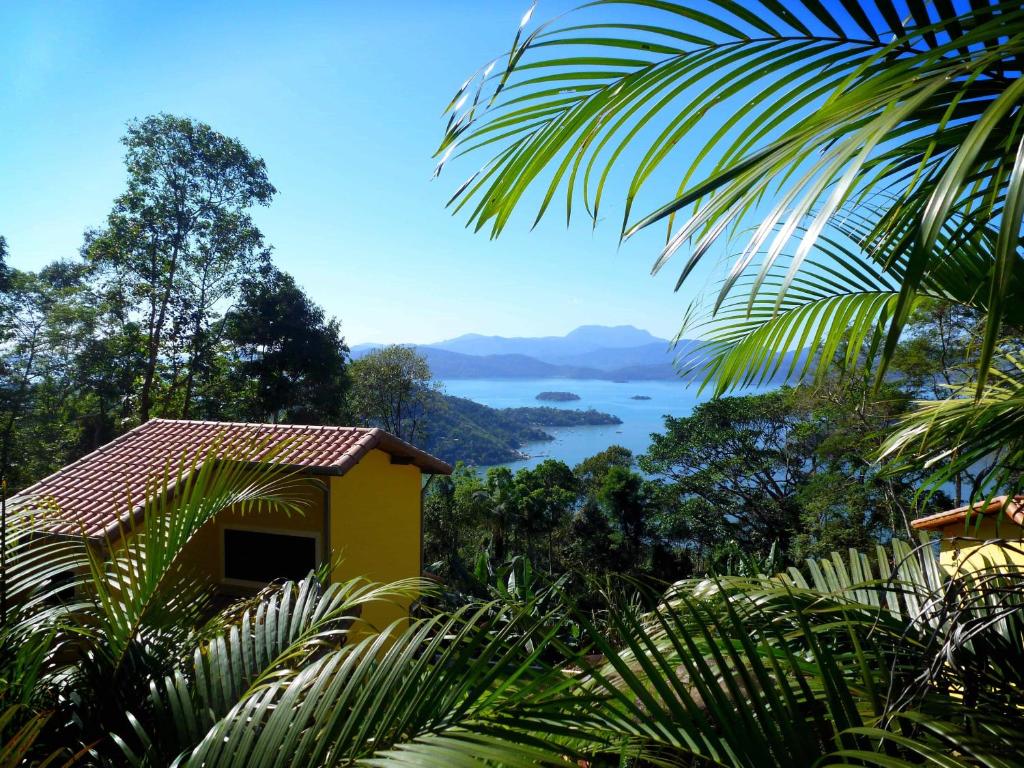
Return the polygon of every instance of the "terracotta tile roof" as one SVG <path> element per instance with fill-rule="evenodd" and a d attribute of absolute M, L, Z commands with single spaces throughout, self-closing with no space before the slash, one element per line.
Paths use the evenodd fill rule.
<path fill-rule="evenodd" d="M 940 530 L 948 526 L 959 524 L 963 524 L 969 514 L 974 521 L 979 516 L 996 514 L 1002 509 L 1011 521 L 1019 525 L 1024 524 L 1024 496 L 1016 496 L 1008 502 L 1006 495 L 993 498 L 990 502 L 978 502 L 913 520 L 910 525 L 916 530 Z"/>
<path fill-rule="evenodd" d="M 11 506 L 42 505 L 54 508 L 54 524 L 46 526 L 48 531 L 99 537 L 117 530 L 120 513 L 125 513 L 129 497 L 135 503 L 141 501 L 150 482 L 164 473 L 169 462 L 175 469 L 184 456 L 189 462 L 215 445 L 245 447 L 250 451 L 257 445 L 262 455 L 287 441 L 273 461 L 290 466 L 308 468 L 318 473 L 340 475 L 352 468 L 371 450 L 377 448 L 430 474 L 450 474 L 451 466 L 380 429 L 346 427 L 258 424 L 152 419 L 10 498 Z"/>

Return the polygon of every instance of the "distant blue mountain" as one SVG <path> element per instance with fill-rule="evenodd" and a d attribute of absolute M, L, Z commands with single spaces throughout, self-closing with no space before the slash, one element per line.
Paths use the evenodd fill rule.
<path fill-rule="evenodd" d="M 559 362 L 561 358 L 576 357 L 607 349 L 623 349 L 661 345 L 664 351 L 670 343 L 656 337 L 646 331 L 629 326 L 582 326 L 564 336 L 534 337 L 508 337 L 468 334 L 428 345 L 435 348 L 471 355 L 503 355 L 514 354 L 525 355 L 549 362 Z"/>
<path fill-rule="evenodd" d="M 599 348 L 580 353 L 553 356 L 545 358 L 546 362 L 562 365 L 590 367 L 610 371 L 624 367 L 643 366 L 662 366 L 670 363 L 676 358 L 691 348 L 696 342 L 683 340 L 673 348 L 667 340 L 660 340 L 655 342 L 632 347 L 610 348 Z"/>
<path fill-rule="evenodd" d="M 418 351 L 426 357 L 435 376 L 442 379 L 485 378 L 552 378 L 617 379 L 621 368 L 643 368 L 641 379 L 667 379 L 676 377 L 672 364 L 674 356 L 669 350 L 670 342 L 631 326 L 608 327 L 592 325 L 579 327 L 565 336 L 533 337 L 508 337 L 467 334 L 456 338 L 417 347 Z M 368 344 L 353 346 L 352 355 L 357 358 L 379 345 Z"/>
<path fill-rule="evenodd" d="M 674 361 L 700 342 L 682 339 L 673 348 L 670 342 L 631 326 L 583 326 L 562 337 L 506 337 L 471 334 L 432 344 L 416 346 L 417 351 L 427 359 L 434 376 L 440 379 L 501 379 L 534 378 L 598 379 L 620 381 L 662 380 L 679 379 Z M 352 356 L 358 358 L 382 344 L 360 344 L 352 347 Z"/>
<path fill-rule="evenodd" d="M 582 366 L 565 366 L 548 363 L 526 355 L 517 354 L 475 355 L 464 354 L 430 346 L 418 346 L 416 350 L 426 358 L 434 375 L 441 379 L 494 378 L 601 378 L 599 370 Z"/>
<path fill-rule="evenodd" d="M 563 338 L 570 343 L 596 348 L 629 348 L 653 344 L 667 345 L 668 341 L 654 336 L 645 330 L 638 329 L 631 325 L 611 326 L 587 325 L 576 328 Z"/>

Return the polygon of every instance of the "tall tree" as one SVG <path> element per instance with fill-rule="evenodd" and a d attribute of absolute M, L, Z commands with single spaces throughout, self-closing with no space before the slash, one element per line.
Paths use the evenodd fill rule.
<path fill-rule="evenodd" d="M 621 466 L 614 466 L 609 469 L 597 493 L 597 497 L 604 506 L 617 528 L 623 556 L 622 561 L 628 568 L 638 568 L 641 564 L 640 558 L 642 545 L 648 526 L 648 518 L 653 507 L 647 495 L 647 485 L 642 476 Z"/>
<path fill-rule="evenodd" d="M 439 406 L 437 394 L 441 384 L 433 379 L 428 362 L 412 348 L 398 345 L 392 345 L 371 352 L 351 364 L 352 381 L 351 406 L 356 416 L 365 423 L 380 427 L 410 442 L 422 438 L 430 408 Z"/>
<path fill-rule="evenodd" d="M 934 498 L 926 509 L 914 495 L 922 476 L 918 473 L 887 474 L 873 460 L 889 428 L 909 406 L 908 394 L 888 385 L 880 398 L 871 397 L 867 381 L 832 378 L 818 387 L 786 388 L 766 393 L 714 399 L 697 406 L 688 418 L 666 417 L 666 433 L 653 435 L 650 450 L 638 460 L 643 471 L 663 479 L 676 497 L 687 539 L 712 546 L 731 540 L 746 554 L 764 556 L 774 544 L 794 561 L 838 548 L 868 547 L 894 534 L 910 538 L 909 521 L 948 502 L 944 497 Z"/>
<path fill-rule="evenodd" d="M 15 486 L 22 486 L 61 465 L 76 454 L 85 413 L 90 409 L 78 370 L 80 355 L 90 340 L 93 312 L 84 280 L 86 268 L 78 262 L 55 262 L 36 273 L 11 270 L 7 278 L 7 289 L 4 295 L 4 332 L 0 350 L 0 472 Z"/>
<path fill-rule="evenodd" d="M 88 233 L 84 254 L 103 275 L 109 291 L 125 298 L 134 309 L 141 327 L 145 354 L 138 399 L 138 420 L 147 421 L 153 412 L 161 363 L 171 358 L 173 374 L 164 385 L 173 393 L 181 390 L 178 413 L 189 417 L 197 374 L 212 348 L 210 336 L 215 308 L 233 291 L 243 276 L 267 256 L 262 236 L 249 215 L 250 207 L 269 204 L 275 190 L 267 178 L 265 163 L 251 154 L 240 142 L 214 131 L 209 125 L 187 118 L 162 114 L 130 122 L 124 139 L 128 180 L 126 191 L 116 199 L 104 230 Z"/>
<path fill-rule="evenodd" d="M 226 340 L 230 346 L 229 354 L 236 363 L 230 379 L 243 409 L 242 417 L 247 419 L 324 424 L 339 423 L 346 414 L 346 398 L 349 382 L 347 371 L 348 350 L 336 319 L 327 319 L 323 310 L 310 299 L 289 275 L 270 265 L 264 265 L 257 274 L 244 281 L 237 304 L 226 316 Z"/>

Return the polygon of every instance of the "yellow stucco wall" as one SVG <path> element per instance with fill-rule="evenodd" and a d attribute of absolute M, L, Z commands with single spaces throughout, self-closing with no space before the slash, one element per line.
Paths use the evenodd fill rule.
<path fill-rule="evenodd" d="M 302 478 L 295 486 L 293 495 L 301 504 L 302 514 L 291 514 L 278 510 L 244 514 L 232 509 L 225 510 L 201 530 L 197 534 L 182 554 L 182 561 L 196 568 L 218 584 L 222 583 L 224 565 L 222 544 L 224 527 L 272 531 L 313 533 L 318 534 L 321 557 L 325 556 L 327 543 L 323 533 L 325 490 L 321 486 L 326 484 L 326 478 L 306 477 Z M 246 592 L 245 588 L 225 585 L 225 591 Z"/>
<path fill-rule="evenodd" d="M 1024 570 L 1024 528 L 1014 523 L 1002 514 L 986 516 L 978 522 L 962 523 L 948 526 L 943 530 L 940 545 L 940 563 L 949 573 L 958 569 L 978 569 L 990 565 L 1010 565 Z"/>
<path fill-rule="evenodd" d="M 337 563 L 331 577 L 337 581 L 361 577 L 384 583 L 419 576 L 421 572 L 421 472 L 416 466 L 392 464 L 390 454 L 373 449 L 351 470 L 343 476 L 330 478 L 331 513 L 330 518 L 331 555 Z M 382 603 L 365 607 L 362 618 L 379 629 L 407 614 L 407 607 Z"/>
<path fill-rule="evenodd" d="M 226 592 L 242 593 L 253 589 L 223 583 L 223 531 L 225 526 L 280 531 L 315 532 L 319 534 L 321 561 L 328 560 L 334 565 L 331 575 L 333 581 L 361 578 L 384 583 L 416 577 L 421 574 L 421 471 L 412 464 L 392 464 L 390 454 L 372 449 L 357 465 L 342 476 L 309 476 L 310 482 L 301 484 L 297 492 L 308 504 L 304 515 L 289 516 L 282 512 L 264 512 L 243 516 L 231 510 L 225 511 L 198 533 L 181 558 L 207 575 Z M 381 628 L 408 615 L 408 606 L 381 603 L 363 607 L 362 618 L 374 627 Z M 327 497 L 330 501 L 330 518 L 325 521 L 324 504 Z"/>

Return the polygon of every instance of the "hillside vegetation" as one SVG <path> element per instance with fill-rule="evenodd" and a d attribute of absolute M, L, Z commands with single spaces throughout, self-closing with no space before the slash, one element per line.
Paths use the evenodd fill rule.
<path fill-rule="evenodd" d="M 528 407 L 497 409 L 467 399 L 446 395 L 438 395 L 428 414 L 424 438 L 421 442 L 425 449 L 451 463 L 462 461 L 469 465 L 480 466 L 508 463 L 526 457 L 521 449 L 529 442 L 548 441 L 555 439 L 543 428 L 589 425 L 610 425 L 622 423 L 618 417 L 591 409 L 585 410 L 573 410 L 549 407 Z"/>

